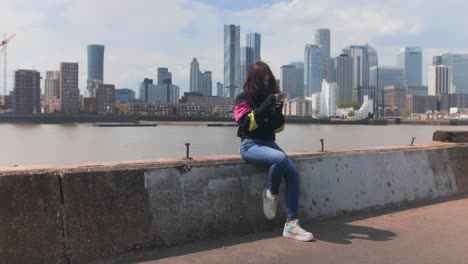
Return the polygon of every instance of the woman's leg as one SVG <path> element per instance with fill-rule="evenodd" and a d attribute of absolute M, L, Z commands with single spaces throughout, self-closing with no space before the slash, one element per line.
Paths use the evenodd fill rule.
<path fill-rule="evenodd" d="M 277 195 L 279 192 L 279 188 L 282 177 L 284 176 L 288 168 L 289 159 L 283 151 L 279 150 L 267 145 L 259 144 L 252 141 L 241 145 L 241 155 L 243 159 L 249 163 L 256 165 L 270 167 L 269 174 L 269 187 L 270 191 L 273 195 Z"/>
<path fill-rule="evenodd" d="M 299 174 L 295 165 L 292 160 L 288 156 L 288 162 L 286 171 L 285 176 L 286 189 L 285 202 L 287 221 L 298 219 L 298 213 L 299 191 Z M 278 150 L 284 152 L 275 142 L 272 146 L 273 147 Z"/>
<path fill-rule="evenodd" d="M 286 215 L 288 221 L 298 219 L 298 214 L 299 192 L 299 174 L 292 160 L 289 157 L 287 169 L 285 177 L 286 189 L 285 201 L 286 209 Z"/>

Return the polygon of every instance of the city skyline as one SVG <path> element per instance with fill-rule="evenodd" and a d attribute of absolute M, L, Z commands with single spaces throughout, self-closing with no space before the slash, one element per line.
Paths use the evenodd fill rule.
<path fill-rule="evenodd" d="M 107 82 L 116 84 L 116 88 L 125 87 L 138 91 L 138 83 L 145 78 L 155 78 L 154 67 L 167 67 L 172 69 L 174 82 L 181 86 L 181 92 L 189 91 L 189 61 L 196 56 L 205 67 L 213 72 L 213 83 L 223 80 L 223 26 L 229 24 L 241 25 L 241 43 L 245 43 L 246 33 L 257 32 L 262 35 L 262 57 L 271 67 L 275 76 L 279 77 L 280 67 L 292 61 L 300 61 L 303 56 L 304 44 L 314 43 L 315 29 L 329 28 L 333 37 L 331 43 L 331 57 L 337 57 L 344 46 L 370 43 L 379 53 L 379 65 L 395 65 L 395 54 L 401 47 L 423 47 L 423 84 L 427 84 L 427 72 L 433 56 L 445 53 L 457 53 L 468 52 L 462 43 L 466 43 L 464 34 L 455 34 L 457 27 L 453 21 L 449 25 L 450 31 L 443 29 L 442 23 L 435 28 L 434 23 L 442 21 L 430 16 L 437 11 L 462 9 L 466 4 L 446 4 L 438 9 L 415 12 L 415 8 L 423 1 L 416 1 L 406 8 L 383 3 L 351 5 L 344 3 L 338 9 L 338 2 L 333 1 L 321 8 L 303 1 L 262 1 L 258 3 L 221 4 L 215 1 L 176 1 L 172 3 L 157 1 L 133 3 L 124 3 L 110 14 L 88 14 L 99 11 L 86 8 L 88 1 L 70 1 L 65 2 L 47 1 L 41 5 L 34 3 L 27 7 L 8 0 L 0 13 L 1 21 L 0 32 L 17 33 L 9 48 L 8 90 L 12 91 L 14 69 L 37 69 L 44 77 L 46 71 L 56 71 L 58 63 L 63 61 L 78 62 L 80 66 L 79 87 L 82 95 L 86 88 L 86 46 L 94 43 L 103 44 L 106 48 L 104 73 Z M 150 9 L 155 6 L 185 15 L 171 20 L 164 14 L 153 21 L 137 15 L 139 11 Z M 262 10 L 268 15 L 260 20 L 254 16 Z M 109 30 L 116 27 L 122 28 L 122 33 Z M 444 39 L 434 37 L 443 33 Z M 94 3 L 101 6 L 109 3 Z M 173 24 L 168 29 L 168 20 Z M 207 13 L 215 14 L 208 18 Z"/>

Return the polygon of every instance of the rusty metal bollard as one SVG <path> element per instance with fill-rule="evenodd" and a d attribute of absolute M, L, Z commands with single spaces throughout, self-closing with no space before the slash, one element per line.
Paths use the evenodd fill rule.
<path fill-rule="evenodd" d="M 190 143 L 185 143 L 186 147 L 186 158 L 189 159 L 190 158 L 189 155 L 189 149 Z"/>

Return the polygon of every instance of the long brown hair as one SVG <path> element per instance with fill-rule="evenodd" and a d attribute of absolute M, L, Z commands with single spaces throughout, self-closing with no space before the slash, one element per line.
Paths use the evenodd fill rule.
<path fill-rule="evenodd" d="M 271 70 L 267 64 L 261 61 L 257 61 L 251 65 L 248 74 L 247 79 L 245 83 L 243 88 L 245 93 L 251 98 L 255 101 L 262 101 L 266 99 L 270 94 L 279 93 L 279 89 L 277 85 L 276 80 Z M 268 87 L 264 87 L 264 79 L 267 74 L 270 78 Z"/>

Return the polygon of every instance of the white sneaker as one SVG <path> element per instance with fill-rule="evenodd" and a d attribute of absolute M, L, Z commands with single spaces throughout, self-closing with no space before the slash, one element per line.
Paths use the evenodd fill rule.
<path fill-rule="evenodd" d="M 265 217 L 269 220 L 274 220 L 276 213 L 278 200 L 278 196 L 273 195 L 267 187 L 263 191 L 263 209 Z"/>
<path fill-rule="evenodd" d="M 296 220 L 289 221 L 285 223 L 285 226 L 283 230 L 283 236 L 285 237 L 292 238 L 297 240 L 306 242 L 314 239 L 314 237 L 312 233 L 308 232 L 302 228 L 299 224 L 299 222 L 296 218 Z"/>

